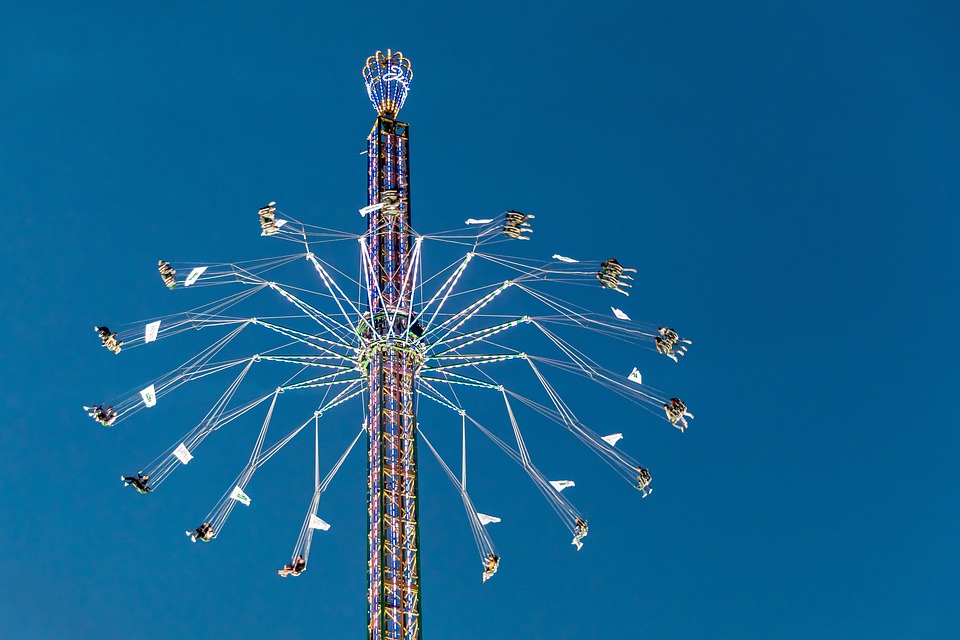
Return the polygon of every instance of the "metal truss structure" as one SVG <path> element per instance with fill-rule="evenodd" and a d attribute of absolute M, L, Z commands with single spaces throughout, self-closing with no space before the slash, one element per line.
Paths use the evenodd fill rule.
<path fill-rule="evenodd" d="M 412 313 L 420 244 L 412 242 L 410 205 L 409 126 L 395 119 L 405 97 L 412 74 L 409 63 L 400 53 L 386 52 L 370 57 L 363 71 L 369 94 L 379 115 L 368 139 L 368 233 L 361 242 L 368 307 L 358 328 L 362 366 L 367 375 L 369 396 L 368 417 L 368 637 L 372 640 L 417 640 L 421 637 L 419 588 L 420 582 L 417 475 L 417 432 L 415 390 L 416 379 L 423 362 L 423 347 L 417 342 L 422 332 Z"/>

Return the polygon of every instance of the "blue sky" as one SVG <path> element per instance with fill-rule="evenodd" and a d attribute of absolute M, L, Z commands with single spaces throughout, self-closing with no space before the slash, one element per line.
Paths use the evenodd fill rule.
<path fill-rule="evenodd" d="M 335 527 L 315 539 L 310 569 L 296 581 L 275 577 L 297 536 L 312 484 L 312 442 L 298 441 L 260 471 L 249 488 L 254 504 L 236 511 L 215 545 L 190 545 L 183 536 L 210 508 L 246 460 L 260 418 L 210 440 L 209 452 L 145 499 L 117 482 L 189 429 L 228 383 L 191 386 L 112 431 L 96 426 L 80 410 L 170 369 L 208 340 L 203 334 L 109 357 L 89 329 L 183 310 L 221 294 L 216 288 L 168 294 L 156 277 L 156 260 L 234 262 L 290 251 L 259 236 L 253 215 L 269 199 L 309 223 L 359 232 L 365 189 L 364 139 L 374 119 L 359 73 L 365 58 L 379 48 L 404 51 L 416 75 L 402 116 L 411 126 L 414 225 L 421 231 L 443 230 L 514 207 L 537 214 L 535 238 L 523 252 L 615 257 L 640 269 L 634 295 L 621 305 L 643 322 L 668 322 L 696 341 L 681 367 L 645 351 L 625 353 L 590 335 L 579 345 L 618 368 L 634 366 L 686 400 L 698 418 L 685 434 L 584 384 L 566 397 L 598 432 L 624 431 L 623 446 L 654 470 L 656 493 L 644 502 L 589 453 L 529 418 L 525 427 L 549 471 L 578 481 L 569 495 L 590 518 L 591 534 L 580 553 L 521 472 L 478 444 L 477 493 L 504 521 L 491 531 L 505 562 L 496 578 L 483 586 L 459 498 L 430 458 L 421 457 L 424 631 L 429 638 L 853 638 L 948 637 L 960 627 L 957 489 L 956 326 L 960 14 L 954 3 L 646 3 L 379 3 L 311 9 L 284 2 L 71 8 L 42 2 L 0 8 L 0 186 L 8 222 L 0 256 L 3 278 L 0 469 L 0 629 L 15 638 L 244 637 L 359 637 L 365 625 L 364 459 L 352 457 L 326 493 L 320 514 Z M 360 425 L 354 409 L 333 415 L 321 453 L 328 465 Z M 457 427 L 437 413 L 422 416 L 432 440 Z M 605 310 L 611 298 L 590 290 L 579 302 Z M 355 263 L 347 251 L 328 256 L 349 271 Z"/>

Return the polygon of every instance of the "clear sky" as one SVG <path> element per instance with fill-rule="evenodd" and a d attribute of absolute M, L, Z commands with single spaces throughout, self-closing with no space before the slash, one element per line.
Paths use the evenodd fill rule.
<path fill-rule="evenodd" d="M 473 464 L 484 511 L 504 518 L 491 532 L 505 561 L 497 578 L 481 586 L 473 544 L 458 497 L 431 459 L 421 458 L 424 637 L 436 639 L 729 638 L 945 638 L 960 630 L 958 528 L 957 294 L 960 186 L 960 7 L 952 2 L 489 2 L 481 3 L 168 3 L 163 6 L 5 2 L 0 10 L 0 187 L 7 224 L 2 238 L 0 542 L 0 630 L 9 638 L 362 638 L 365 621 L 365 491 L 363 457 L 350 458 L 324 498 L 321 514 L 334 528 L 315 537 L 310 569 L 297 580 L 280 580 L 273 571 L 289 557 L 311 491 L 313 442 L 299 441 L 254 477 L 251 508 L 239 507 L 214 545 L 190 545 L 182 531 L 196 526 L 244 463 L 260 419 L 217 434 L 198 458 L 151 496 L 142 497 L 118 483 L 189 429 L 227 383 L 188 387 L 112 430 L 91 423 L 80 406 L 114 398 L 185 359 L 212 335 L 170 340 L 114 358 L 99 347 L 92 325 L 125 323 L 195 306 L 221 290 L 166 292 L 156 273 L 156 260 L 233 262 L 291 251 L 259 236 L 254 212 L 269 199 L 308 223 L 360 232 L 365 194 L 365 138 L 374 119 L 359 72 L 376 49 L 402 50 L 416 71 L 403 119 L 411 124 L 414 225 L 427 232 L 514 208 L 537 214 L 535 240 L 522 249 L 532 255 L 616 256 L 640 270 L 632 298 L 616 300 L 638 320 L 673 324 L 696 343 L 679 367 L 645 350 L 616 353 L 592 336 L 579 344 L 619 369 L 635 366 L 687 401 L 697 418 L 686 434 L 585 384 L 567 398 L 598 432 L 623 431 L 622 445 L 654 471 L 656 493 L 643 501 L 586 451 L 529 418 L 525 425 L 549 473 L 578 481 L 567 495 L 590 517 L 591 535 L 580 553 L 530 483 L 491 449 Z M 350 410 L 334 415 L 321 447 L 326 466 L 360 425 Z M 603 312 L 612 299 L 590 290 L 581 301 Z M 431 435 L 446 428 L 440 413 L 425 423 Z M 349 271 L 355 263 L 348 254 L 330 256 Z"/>

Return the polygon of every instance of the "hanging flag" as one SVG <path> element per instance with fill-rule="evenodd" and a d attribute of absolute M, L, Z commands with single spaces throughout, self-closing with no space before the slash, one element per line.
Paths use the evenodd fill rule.
<path fill-rule="evenodd" d="M 331 525 L 315 515 L 311 514 L 309 524 L 310 528 L 315 529 L 326 531 L 330 529 Z"/>
<path fill-rule="evenodd" d="M 174 450 L 173 454 L 182 464 L 186 465 L 194 457 L 189 451 L 183 442 Z"/>
<path fill-rule="evenodd" d="M 611 447 L 615 446 L 617 442 L 623 438 L 623 433 L 616 433 L 605 436 L 601 439 L 608 443 Z"/>
<path fill-rule="evenodd" d="M 465 224 L 471 225 L 475 225 L 486 224 L 493 222 L 493 219 L 476 219 L 470 218 L 465 221 Z"/>
<path fill-rule="evenodd" d="M 638 384 L 642 384 L 642 376 L 638 369 L 635 367 L 629 375 L 628 379 Z"/>
<path fill-rule="evenodd" d="M 145 328 L 145 343 L 156 341 L 161 323 L 159 320 L 154 322 L 147 324 Z"/>
<path fill-rule="evenodd" d="M 479 513 L 476 514 L 481 525 L 486 525 L 492 523 L 497 523 L 501 522 L 501 518 Z"/>
<path fill-rule="evenodd" d="M 630 320 L 629 316 L 621 310 L 617 308 L 611 307 L 614 314 L 618 319 L 625 320 Z"/>
<path fill-rule="evenodd" d="M 140 394 L 146 407 L 152 407 L 156 405 L 157 401 L 155 389 L 155 385 L 151 384 L 150 386 L 140 391 Z"/>
<path fill-rule="evenodd" d="M 568 263 L 579 263 L 579 260 L 577 260 L 557 254 L 555 254 L 551 257 L 556 260 Z"/>
<path fill-rule="evenodd" d="M 365 216 L 378 210 L 384 207 L 384 203 L 378 203 L 372 205 L 366 206 L 360 209 L 359 210 L 360 215 L 365 217 Z"/>
<path fill-rule="evenodd" d="M 575 486 L 575 482 L 568 480 L 562 480 L 560 481 L 549 481 L 552 486 L 559 492 L 562 492 L 564 489 Z"/>
<path fill-rule="evenodd" d="M 204 267 L 198 267 L 193 269 L 188 276 L 184 282 L 184 287 L 188 287 L 198 280 L 201 275 L 206 271 L 207 267 L 203 266 Z"/>
<path fill-rule="evenodd" d="M 246 495 L 242 489 L 238 486 L 236 486 L 230 495 L 230 498 L 242 503 L 246 506 L 250 505 L 251 501 L 250 497 Z"/>

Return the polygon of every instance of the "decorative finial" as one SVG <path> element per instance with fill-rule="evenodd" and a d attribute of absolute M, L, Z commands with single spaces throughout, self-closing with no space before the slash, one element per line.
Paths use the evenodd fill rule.
<path fill-rule="evenodd" d="M 395 118 L 404 104 L 413 75 L 410 63 L 400 52 L 393 53 L 389 49 L 385 54 L 378 50 L 373 56 L 369 57 L 363 70 L 363 74 L 368 95 L 379 115 L 391 118 Z"/>

